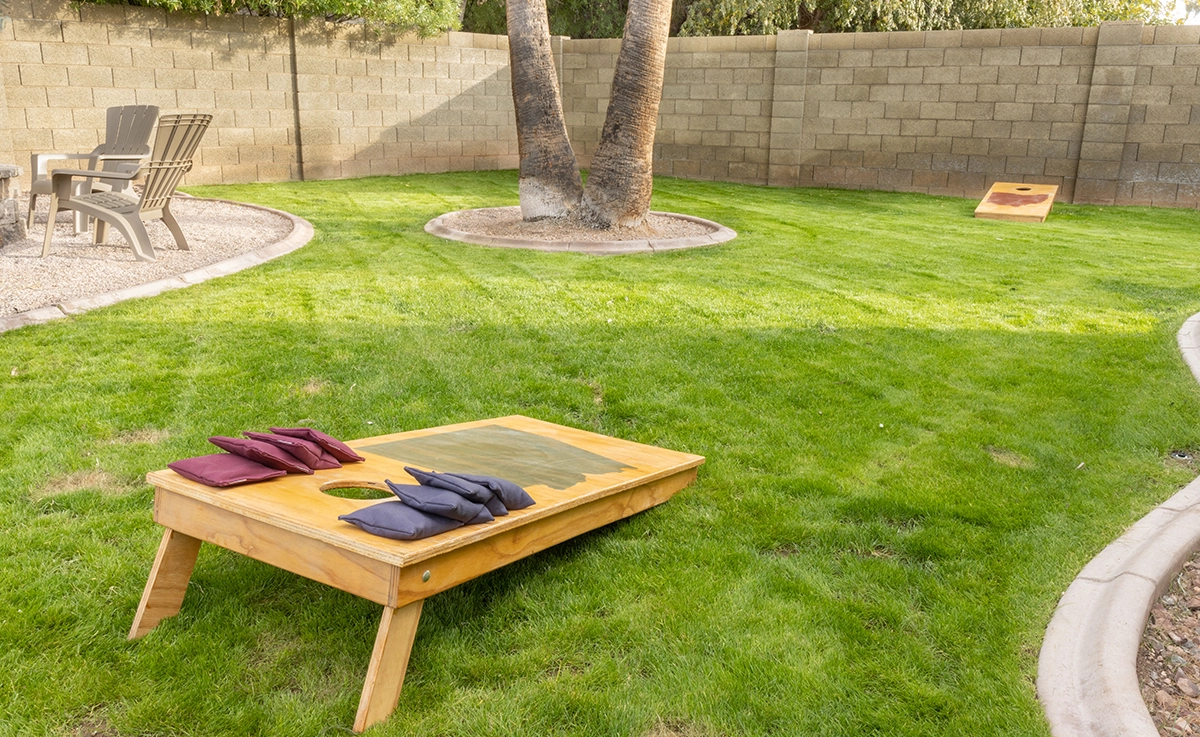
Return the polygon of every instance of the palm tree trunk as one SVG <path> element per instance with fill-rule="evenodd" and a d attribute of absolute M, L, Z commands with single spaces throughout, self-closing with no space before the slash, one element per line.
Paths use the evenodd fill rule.
<path fill-rule="evenodd" d="M 661 95 L 672 5 L 671 0 L 630 0 L 629 7 L 601 139 L 591 167 L 579 214 L 586 220 L 600 227 L 636 227 L 644 221 L 649 209 L 652 188 L 653 144 Z"/>
<path fill-rule="evenodd" d="M 582 191 L 582 183 L 576 159 L 567 137 L 557 76 L 553 60 L 545 0 L 508 0 L 506 9 L 513 97 L 516 115 L 520 164 L 519 194 L 523 220 L 532 220 L 547 217 L 565 217 L 578 205 Z"/>

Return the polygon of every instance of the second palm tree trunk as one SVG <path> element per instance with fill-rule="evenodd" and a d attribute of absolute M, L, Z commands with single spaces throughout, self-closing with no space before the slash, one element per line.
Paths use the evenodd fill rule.
<path fill-rule="evenodd" d="M 622 43 L 617 62 L 605 122 L 597 151 L 593 159 L 580 211 L 583 218 L 600 227 L 635 227 L 643 223 L 649 210 L 652 189 L 653 145 L 661 97 L 672 4 L 670 0 L 630 0 Z"/>

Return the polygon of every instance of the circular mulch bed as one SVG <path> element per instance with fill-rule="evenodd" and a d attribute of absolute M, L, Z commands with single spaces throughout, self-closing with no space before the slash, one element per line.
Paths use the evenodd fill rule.
<path fill-rule="evenodd" d="M 688 215 L 652 211 L 642 227 L 630 229 L 598 230 L 582 226 L 568 219 L 546 219 L 530 222 L 522 221 L 519 206 L 454 211 L 435 218 L 425 225 L 426 232 L 446 239 L 488 246 L 549 251 L 565 251 L 603 255 L 646 253 L 714 245 L 732 240 L 737 235 L 735 231 L 712 221 Z"/>

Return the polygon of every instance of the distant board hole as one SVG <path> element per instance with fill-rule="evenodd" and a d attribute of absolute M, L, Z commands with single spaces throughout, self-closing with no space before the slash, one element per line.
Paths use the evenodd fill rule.
<path fill-rule="evenodd" d="M 1030 191 L 1033 189 L 1031 187 L 1025 186 L 1023 187 L 1016 187 L 1015 190 L 1018 191 L 1025 192 Z"/>
<path fill-rule="evenodd" d="M 320 491 L 328 495 L 342 498 L 360 500 L 374 500 L 390 498 L 394 495 L 384 483 L 368 481 L 342 480 L 329 482 L 320 485 Z"/>

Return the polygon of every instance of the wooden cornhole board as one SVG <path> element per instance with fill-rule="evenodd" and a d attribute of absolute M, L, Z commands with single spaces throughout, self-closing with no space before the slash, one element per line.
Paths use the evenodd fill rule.
<path fill-rule="evenodd" d="M 204 486 L 168 470 L 151 472 L 147 478 L 155 487 L 154 520 L 166 528 L 128 638 L 142 637 L 164 619 L 178 613 L 202 542 L 211 543 L 382 604 L 383 610 L 354 725 L 355 733 L 388 717 L 397 705 L 424 598 L 578 535 L 660 504 L 693 481 L 704 457 L 626 441 L 519 416 L 507 417 L 355 440 L 347 443 L 367 460 L 338 468 L 224 489 Z M 322 489 L 356 487 L 387 488 L 383 480 L 414 483 L 402 469 L 406 465 L 434 470 L 488 474 L 509 479 L 526 488 L 537 504 L 484 524 L 466 526 L 419 541 L 398 541 L 374 536 L 336 517 L 379 501 L 345 499 L 322 493 Z"/>
<path fill-rule="evenodd" d="M 1058 190 L 1058 185 L 995 182 L 974 211 L 976 218 L 994 219 L 1021 222 L 1044 222 L 1049 214 Z"/>

